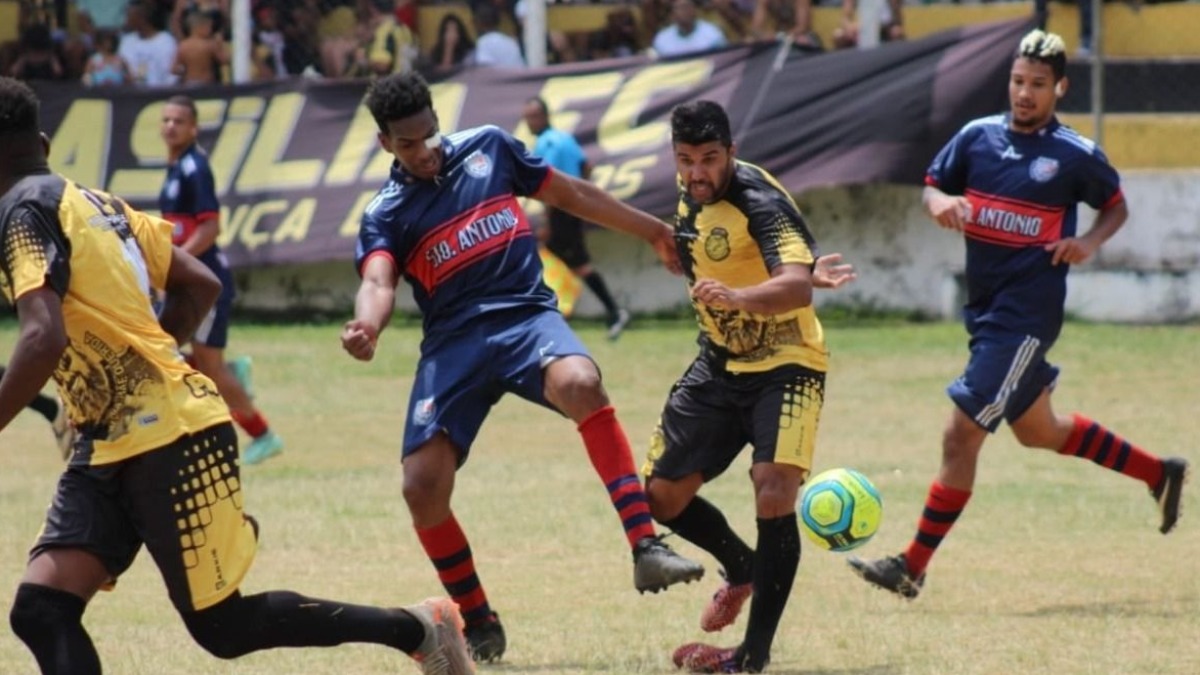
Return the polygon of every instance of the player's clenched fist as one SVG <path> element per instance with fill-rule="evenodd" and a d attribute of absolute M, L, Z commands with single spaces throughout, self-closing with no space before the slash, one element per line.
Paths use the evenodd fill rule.
<path fill-rule="evenodd" d="M 375 329 L 365 322 L 355 319 L 346 323 L 341 334 L 342 345 L 345 351 L 355 358 L 362 361 L 370 361 L 374 356 L 378 333 Z"/>

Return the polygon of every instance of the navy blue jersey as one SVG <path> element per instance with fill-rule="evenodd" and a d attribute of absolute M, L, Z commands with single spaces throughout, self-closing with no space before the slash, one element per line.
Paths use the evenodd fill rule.
<path fill-rule="evenodd" d="M 388 182 L 363 212 L 354 263 L 361 274 L 365 260 L 374 255 L 388 255 L 413 289 L 414 298 L 423 315 L 426 337 L 437 332 L 452 332 L 482 315 L 515 308 L 532 307 L 556 310 L 556 298 L 542 280 L 542 270 L 534 234 L 516 197 L 534 195 L 548 180 L 552 171 L 542 160 L 532 157 L 518 140 L 495 126 L 485 126 L 449 135 L 442 140 L 443 165 L 437 181 L 416 180 L 395 162 Z"/>
<path fill-rule="evenodd" d="M 172 241 L 176 245 L 181 245 L 191 237 L 198 223 L 219 216 L 219 206 L 215 190 L 215 182 L 206 156 L 194 142 L 180 157 L 178 161 L 168 167 L 167 174 L 159 196 L 159 207 L 163 218 L 174 225 Z M 215 242 L 210 248 L 198 256 L 212 267 L 215 263 L 219 250 Z"/>
<path fill-rule="evenodd" d="M 970 319 L 995 324 L 1053 341 L 1061 327 L 1066 291 L 1067 264 L 1051 266 L 1052 254 L 1044 249 L 1046 244 L 1076 236 L 1078 202 L 1101 210 L 1123 201 L 1118 174 L 1095 143 L 1055 120 L 1031 135 L 1011 131 L 1008 114 L 980 118 L 965 125 L 938 154 L 927 171 L 926 183 L 948 194 L 966 196 L 973 210 L 965 231 L 966 244 L 967 312 Z"/>

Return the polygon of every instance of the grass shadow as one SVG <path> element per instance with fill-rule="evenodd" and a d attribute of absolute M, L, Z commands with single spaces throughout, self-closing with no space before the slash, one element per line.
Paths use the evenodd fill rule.
<path fill-rule="evenodd" d="M 1132 599 L 1091 603 L 1078 603 L 1054 604 L 1027 611 L 1013 613 L 1015 616 L 1030 617 L 1056 617 L 1060 616 L 1081 617 L 1162 618 L 1162 619 L 1193 618 L 1200 612 L 1200 597 L 1188 596 L 1173 599 L 1168 606 L 1160 599 Z"/>

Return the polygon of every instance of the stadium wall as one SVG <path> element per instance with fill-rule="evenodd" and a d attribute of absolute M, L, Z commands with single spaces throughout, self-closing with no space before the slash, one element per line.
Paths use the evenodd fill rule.
<path fill-rule="evenodd" d="M 927 317 L 952 318 L 963 299 L 961 280 L 963 257 L 961 239 L 932 225 L 920 207 L 920 188 L 911 186 L 872 185 L 811 190 L 798 198 L 823 252 L 840 252 L 859 269 L 860 277 L 853 285 L 839 291 L 817 293 L 818 304 L 907 313 Z M 1129 221 L 1092 262 L 1071 272 L 1068 311 L 1083 319 L 1111 322 L 1163 323 L 1200 320 L 1200 194 L 1193 189 L 1200 177 L 1200 171 L 1125 171 L 1124 188 L 1132 213 Z M 341 316 L 350 313 L 358 280 L 349 261 L 237 270 L 240 308 L 261 311 L 316 312 Z M 638 314 L 680 311 L 686 303 L 683 283 L 660 268 L 650 248 L 621 234 L 600 230 L 589 235 L 594 258 L 619 300 Z M 585 291 L 576 309 L 580 316 L 601 316 L 599 304 Z M 407 287 L 398 294 L 401 311 L 415 310 Z M 1084 227 L 1090 226 L 1092 214 L 1084 208 L 1079 217 Z"/>

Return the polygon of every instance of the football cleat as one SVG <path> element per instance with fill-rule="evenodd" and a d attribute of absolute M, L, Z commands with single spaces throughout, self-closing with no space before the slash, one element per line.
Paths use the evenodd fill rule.
<path fill-rule="evenodd" d="M 848 563 L 857 574 L 870 583 L 882 589 L 890 591 L 910 600 L 915 599 L 919 594 L 924 582 L 925 577 L 923 573 L 914 579 L 909 572 L 904 554 L 900 554 L 871 561 L 864 560 L 853 556 L 848 559 Z"/>
<path fill-rule="evenodd" d="M 475 662 L 492 662 L 500 659 L 506 651 L 506 635 L 497 613 L 493 612 L 486 620 L 466 625 L 465 636 L 471 656 Z"/>
<path fill-rule="evenodd" d="M 714 594 L 702 614 L 700 622 L 701 629 L 706 632 L 715 632 L 719 631 L 735 622 L 745 602 L 752 596 L 753 588 L 750 582 L 733 585 L 726 579 Z"/>
<path fill-rule="evenodd" d="M 425 631 L 425 637 L 421 644 L 411 655 L 420 663 L 422 672 L 427 675 L 469 675 L 476 672 L 463 635 L 464 623 L 456 603 L 447 598 L 430 598 L 419 604 L 402 608 L 421 623 Z"/>
<path fill-rule="evenodd" d="M 1179 457 L 1172 457 L 1162 460 L 1162 477 L 1152 493 L 1158 505 L 1161 514 L 1160 533 L 1167 534 L 1174 528 L 1180 516 L 1182 488 L 1188 478 L 1190 471 L 1190 466 L 1186 459 Z"/>
<path fill-rule="evenodd" d="M 633 550 L 635 588 L 641 593 L 648 591 L 657 593 L 676 583 L 696 581 L 703 577 L 704 569 L 702 565 L 678 555 L 657 536 L 648 536 L 639 540 Z"/>

